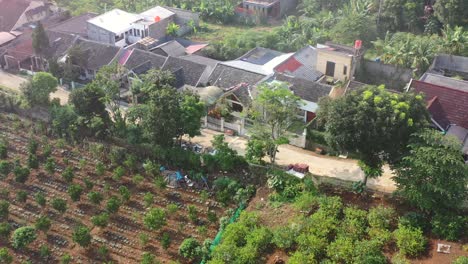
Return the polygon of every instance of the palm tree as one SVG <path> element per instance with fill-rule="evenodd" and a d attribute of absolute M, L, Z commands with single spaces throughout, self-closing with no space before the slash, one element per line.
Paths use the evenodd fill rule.
<path fill-rule="evenodd" d="M 166 34 L 173 37 L 176 37 L 180 28 L 180 26 L 174 23 L 170 23 L 167 28 L 166 30 Z"/>
<path fill-rule="evenodd" d="M 452 55 L 461 55 L 463 56 L 468 54 L 468 32 L 464 31 L 462 27 L 458 26 L 451 28 L 450 25 L 446 25 L 442 31 L 443 38 L 443 42 L 442 49 L 443 51 Z"/>

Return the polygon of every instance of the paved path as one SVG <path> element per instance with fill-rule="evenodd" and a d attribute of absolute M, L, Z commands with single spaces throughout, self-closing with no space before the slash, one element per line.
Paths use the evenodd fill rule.
<path fill-rule="evenodd" d="M 301 163 L 308 164 L 311 173 L 316 175 L 332 177 L 347 181 L 358 181 L 363 179 L 363 173 L 357 164 L 357 160 L 343 159 L 334 157 L 319 155 L 313 152 L 289 145 L 284 145 L 279 147 L 279 151 L 277 155 L 277 164 L 282 165 L 288 165 L 294 163 Z M 394 181 L 391 179 L 392 174 L 389 168 L 385 166 L 383 176 L 377 179 L 368 179 L 368 187 L 372 189 L 384 192 L 392 192 L 396 189 Z M 244 155 L 247 142 L 246 138 L 240 137 L 225 136 L 226 140 L 231 148 L 235 149 L 239 154 Z M 206 146 L 211 146 L 211 141 L 214 136 L 222 133 L 203 128 L 202 135 L 194 138 L 190 141 Z"/>
<path fill-rule="evenodd" d="M 15 91 L 20 92 L 20 87 L 22 83 L 27 81 L 27 78 L 9 73 L 4 71 L 0 70 L 0 86 L 5 86 L 3 87 L 9 88 Z M 51 99 L 55 98 L 59 99 L 61 104 L 63 105 L 67 103 L 70 92 L 62 87 L 59 86 L 56 92 L 52 93 L 50 96 Z"/>

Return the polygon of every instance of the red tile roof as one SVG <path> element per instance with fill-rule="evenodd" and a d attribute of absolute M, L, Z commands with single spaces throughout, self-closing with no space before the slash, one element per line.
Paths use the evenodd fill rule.
<path fill-rule="evenodd" d="M 441 122 L 440 126 L 444 126 L 444 117 L 451 123 L 468 129 L 468 92 L 464 91 L 437 85 L 415 80 L 412 80 L 411 86 L 416 92 L 420 92 L 426 94 L 426 100 L 428 103 L 428 109 L 432 116 L 437 122 Z M 447 126 L 442 128 L 447 129 Z"/>
<path fill-rule="evenodd" d="M 302 66 L 304 65 L 301 63 L 293 57 L 291 57 L 284 63 L 280 65 L 276 68 L 276 71 L 281 73 L 290 72 L 294 72 Z"/>

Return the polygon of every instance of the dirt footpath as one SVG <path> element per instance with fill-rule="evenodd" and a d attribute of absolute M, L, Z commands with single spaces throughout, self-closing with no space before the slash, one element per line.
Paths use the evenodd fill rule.
<path fill-rule="evenodd" d="M 284 145 L 279 147 L 279 151 L 277 155 L 277 164 L 282 165 L 287 165 L 295 163 L 301 163 L 308 164 L 311 173 L 315 175 L 337 178 L 341 180 L 355 182 L 363 179 L 363 172 L 359 167 L 356 160 L 344 159 L 334 157 L 319 155 L 313 152 L 289 145 Z M 392 173 L 387 165 L 384 169 L 384 175 L 377 179 L 368 179 L 368 187 L 375 190 L 388 193 L 393 192 L 396 188 L 394 181 L 391 179 Z M 245 154 L 247 139 L 240 137 L 233 137 L 225 135 L 225 137 L 230 147 L 237 151 L 241 155 Z M 214 136 L 222 133 L 203 128 L 202 135 L 194 138 L 190 141 L 205 146 L 211 146 L 211 141 Z"/>

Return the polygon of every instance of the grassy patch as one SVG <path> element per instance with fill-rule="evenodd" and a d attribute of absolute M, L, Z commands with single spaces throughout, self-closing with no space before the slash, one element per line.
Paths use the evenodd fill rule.
<path fill-rule="evenodd" d="M 252 26 L 254 27 L 239 25 L 226 25 L 204 22 L 200 23 L 200 28 L 197 33 L 193 34 L 187 37 L 193 41 L 206 42 L 210 43 L 221 40 L 228 36 L 237 35 L 249 31 L 257 32 L 270 31 L 275 27 L 267 25 L 257 26 Z"/>

